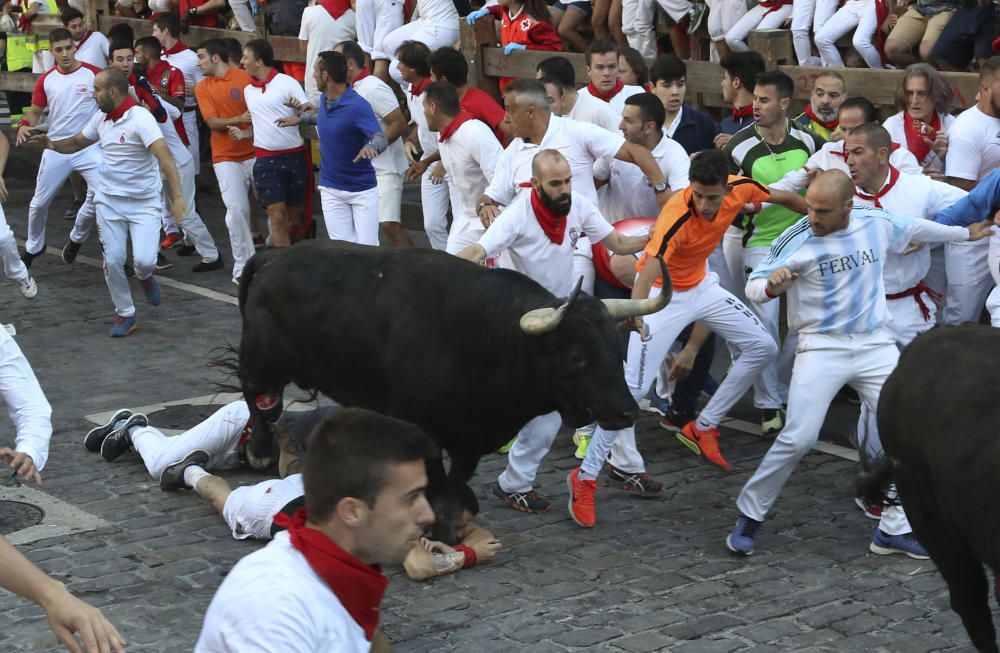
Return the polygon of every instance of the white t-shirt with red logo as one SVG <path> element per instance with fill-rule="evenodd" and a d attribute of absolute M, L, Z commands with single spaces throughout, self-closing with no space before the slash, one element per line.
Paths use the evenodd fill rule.
<path fill-rule="evenodd" d="M 82 130 L 83 137 L 93 141 L 99 141 L 103 152 L 103 163 L 100 170 L 99 192 L 105 195 L 132 198 L 147 198 L 160 197 L 161 181 L 158 161 L 149 149 L 151 145 L 163 137 L 157 122 L 150 112 L 141 106 L 130 107 L 117 121 L 109 120 L 107 114 L 98 111 Z"/>
<path fill-rule="evenodd" d="M 79 133 L 96 113 L 100 113 L 93 94 L 94 78 L 101 70 L 84 62 L 77 69 L 69 73 L 64 73 L 57 67 L 50 69 L 37 80 L 31 101 L 32 105 L 49 109 L 49 124 L 48 135 L 51 140 L 61 140 Z"/>

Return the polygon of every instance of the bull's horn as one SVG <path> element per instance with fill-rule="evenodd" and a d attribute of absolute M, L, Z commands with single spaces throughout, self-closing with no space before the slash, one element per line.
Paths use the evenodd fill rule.
<path fill-rule="evenodd" d="M 564 315 L 571 305 L 575 302 L 581 291 L 583 279 L 581 276 L 569 297 L 557 308 L 546 307 L 532 310 L 524 314 L 519 321 L 520 327 L 525 333 L 534 335 L 547 333 L 558 327 Z"/>
<path fill-rule="evenodd" d="M 602 300 L 612 319 L 622 319 L 637 316 L 647 315 L 658 312 L 668 305 L 672 297 L 672 284 L 668 269 L 662 257 L 657 257 L 661 270 L 663 282 L 661 292 L 657 297 L 639 300 L 627 299 L 604 299 Z"/>

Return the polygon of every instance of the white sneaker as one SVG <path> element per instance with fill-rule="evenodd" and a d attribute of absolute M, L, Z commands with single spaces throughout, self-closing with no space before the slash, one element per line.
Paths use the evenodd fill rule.
<path fill-rule="evenodd" d="M 30 275 L 29 277 L 19 283 L 19 287 L 20 291 L 24 297 L 30 299 L 36 296 L 38 291 L 37 284 Z"/>

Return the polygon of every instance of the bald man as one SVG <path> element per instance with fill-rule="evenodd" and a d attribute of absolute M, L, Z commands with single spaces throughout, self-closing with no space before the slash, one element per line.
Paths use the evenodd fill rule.
<path fill-rule="evenodd" d="M 797 463 L 815 445 L 828 408 L 837 391 L 846 383 L 855 388 L 870 411 L 875 410 L 883 383 L 895 367 L 899 354 L 893 334 L 885 327 L 890 317 L 886 305 L 883 265 L 888 253 L 903 253 L 912 242 L 952 242 L 981 240 L 993 233 L 988 220 L 967 227 L 945 226 L 931 221 L 894 215 L 878 208 L 853 206 L 854 187 L 849 177 L 841 170 L 822 171 L 806 192 L 808 215 L 795 223 L 777 238 L 767 258 L 751 272 L 745 290 L 749 300 L 766 303 L 787 292 L 789 327 L 800 334 L 790 386 L 787 423 L 736 500 L 740 513 L 735 529 L 727 538 L 727 547 L 735 553 L 752 554 L 759 527 Z M 903 553 L 915 559 L 928 559 L 926 551 L 914 536 L 901 506 L 886 506 L 869 548 L 875 554 Z M 864 443 L 873 455 L 881 454 L 881 445 L 873 435 Z"/>

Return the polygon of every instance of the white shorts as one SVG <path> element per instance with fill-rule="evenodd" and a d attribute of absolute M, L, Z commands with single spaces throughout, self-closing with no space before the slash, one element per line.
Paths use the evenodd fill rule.
<path fill-rule="evenodd" d="M 267 540 L 271 539 L 271 529 L 275 515 L 286 505 L 294 499 L 303 496 L 304 492 L 301 474 L 294 474 L 282 479 L 273 479 L 246 486 L 235 488 L 225 502 L 222 516 L 236 539 L 246 539 L 251 537 L 256 539 Z"/>
<path fill-rule="evenodd" d="M 403 173 L 377 172 L 376 179 L 378 194 L 378 210 L 379 222 L 388 222 L 401 223 L 401 208 L 403 184 Z"/>
<path fill-rule="evenodd" d="M 356 5 L 355 19 L 357 27 L 358 41 L 363 50 L 371 56 L 372 60 L 390 60 L 394 52 L 385 52 L 382 46 L 383 41 L 388 34 L 403 25 L 404 21 L 402 0 L 359 0 Z"/>

